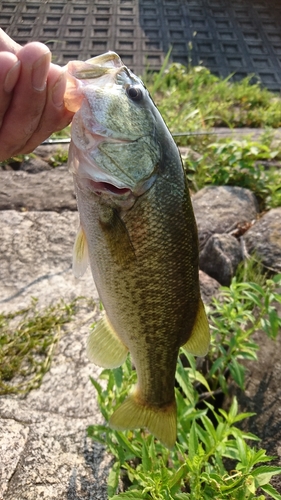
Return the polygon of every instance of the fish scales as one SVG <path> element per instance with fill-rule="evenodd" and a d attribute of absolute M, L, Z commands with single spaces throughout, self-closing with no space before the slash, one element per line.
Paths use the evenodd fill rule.
<path fill-rule="evenodd" d="M 96 270 L 95 275 L 95 282 L 105 309 L 112 311 L 111 324 L 129 350 L 137 368 L 139 363 L 143 367 L 138 378 L 139 386 L 147 401 L 159 405 L 174 401 L 174 370 L 179 347 L 187 341 L 194 323 L 199 296 L 197 250 L 195 224 L 184 225 L 185 233 L 180 229 L 190 213 L 189 201 L 183 176 L 178 179 L 178 188 L 181 192 L 180 198 L 176 190 L 174 197 L 168 181 L 159 179 L 148 192 L 144 194 L 141 202 L 137 203 L 124 218 L 129 238 L 135 250 L 135 258 L 121 263 L 115 261 L 116 248 L 120 242 L 114 241 L 110 248 L 103 236 L 103 229 L 99 223 L 101 205 L 86 203 L 84 197 L 77 196 L 81 215 L 88 206 L 93 210 L 84 218 L 80 218 L 88 236 L 88 244 L 92 249 L 90 260 L 92 268 Z M 162 378 L 155 374 L 156 367 L 163 373 L 162 365 L 166 371 Z M 161 199 L 156 195 L 159 188 L 162 192 Z M 170 368 L 172 351 L 174 360 Z M 191 235 L 190 225 L 194 229 Z M 178 336 L 172 335 L 175 330 Z M 162 194 L 166 188 L 166 195 Z"/>
<path fill-rule="evenodd" d="M 153 142 L 147 146 L 148 156 L 154 143 L 158 155 L 152 171 L 153 182 L 126 206 L 131 194 L 126 191 L 128 184 L 124 183 L 121 188 L 111 188 L 112 196 L 102 190 L 109 189 L 107 176 L 105 185 L 94 179 L 94 189 L 85 188 L 85 176 L 79 176 L 80 163 L 76 161 L 76 144 L 70 152 L 70 163 L 74 176 L 82 236 L 82 248 L 87 247 L 89 261 L 97 288 L 107 315 L 90 337 L 87 350 L 94 362 L 108 367 L 117 366 L 124 360 L 129 350 L 137 372 L 137 385 L 134 391 L 111 417 L 110 424 L 117 429 L 146 427 L 168 447 L 173 446 L 176 436 L 176 413 L 174 389 L 176 365 L 180 346 L 185 345 L 194 354 L 204 355 L 209 342 L 209 332 L 200 295 L 198 275 L 198 243 L 196 226 L 187 185 L 178 150 L 166 126 L 149 96 L 148 103 L 156 117 L 151 132 Z M 134 146 L 140 157 L 132 158 L 130 164 L 137 165 L 134 173 L 137 178 L 142 171 L 146 171 L 145 185 L 149 168 L 143 164 L 147 157 L 142 152 L 145 140 L 138 152 L 138 143 Z M 118 162 L 119 146 L 114 145 L 116 153 L 111 171 L 115 174 L 120 164 L 123 171 L 127 169 L 126 163 L 133 150 L 121 155 Z M 119 128 L 116 116 L 120 111 L 114 105 L 109 112 L 114 113 L 114 120 L 109 120 L 114 129 Z M 98 165 L 109 166 L 106 154 Z M 93 163 L 106 148 L 100 148 Z M 132 82 L 140 84 L 134 74 Z M 133 118 L 127 122 L 133 127 Z M 94 103 L 90 111 L 95 114 Z"/>

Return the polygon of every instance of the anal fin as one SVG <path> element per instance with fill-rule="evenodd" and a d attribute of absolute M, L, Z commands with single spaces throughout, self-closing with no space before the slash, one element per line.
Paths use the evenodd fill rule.
<path fill-rule="evenodd" d="M 113 414 L 110 419 L 109 422 L 110 427 L 116 430 L 122 430 L 142 428 L 146 428 L 157 438 L 161 441 L 163 445 L 170 449 L 174 446 L 176 440 L 177 430 L 177 415 L 176 402 L 174 401 L 168 406 L 156 408 L 143 403 L 138 397 L 137 391 L 136 391 L 130 395 Z"/>
<path fill-rule="evenodd" d="M 106 368 L 115 368 L 121 365 L 126 359 L 128 352 L 127 348 L 119 338 L 115 332 L 108 319 L 105 315 L 97 324 L 89 336 L 87 342 L 87 354 L 90 360 L 97 365 Z"/>
<path fill-rule="evenodd" d="M 205 356 L 208 352 L 210 341 L 210 333 L 209 328 L 208 321 L 205 310 L 204 305 L 201 298 L 200 298 L 195 322 L 190 336 L 188 340 L 182 347 L 187 350 L 191 354 L 198 356 Z"/>

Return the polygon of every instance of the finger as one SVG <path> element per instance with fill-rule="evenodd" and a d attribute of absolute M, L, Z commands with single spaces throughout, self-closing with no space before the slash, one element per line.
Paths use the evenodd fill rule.
<path fill-rule="evenodd" d="M 9 52 L 0 52 L 0 128 L 6 111 L 12 98 L 12 91 L 16 84 L 19 77 L 21 64 L 15 55 Z"/>
<path fill-rule="evenodd" d="M 4 117 L 0 133 L 0 141 L 1 147 L 0 162 L 1 156 L 5 158 L 20 152 L 38 127 L 45 106 L 47 95 L 47 77 L 50 65 L 51 54 L 48 48 L 44 45 L 37 42 L 32 42 L 21 48 L 17 55 L 21 63 L 21 70 L 20 75 L 13 92 L 13 96 L 8 109 Z"/>
<path fill-rule="evenodd" d="M 52 64 L 49 72 L 47 84 L 47 98 L 45 108 L 36 131 L 25 146 L 23 152 L 27 153 L 31 151 L 47 138 L 54 132 L 65 128 L 70 122 L 74 114 L 65 108 L 63 99 L 66 87 L 66 77 L 65 70 L 56 65 Z"/>
<path fill-rule="evenodd" d="M 0 51 L 8 51 L 15 54 L 21 49 L 21 46 L 13 40 L 0 28 Z"/>

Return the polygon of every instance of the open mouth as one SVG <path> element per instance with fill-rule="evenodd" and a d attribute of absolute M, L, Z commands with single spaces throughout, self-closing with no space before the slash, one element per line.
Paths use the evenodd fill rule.
<path fill-rule="evenodd" d="M 105 182 L 99 182 L 91 180 L 89 180 L 89 185 L 91 188 L 95 193 L 95 194 L 100 195 L 103 193 L 110 193 L 117 196 L 121 196 L 128 195 L 128 196 L 133 192 L 128 188 L 119 188 L 112 184 Z"/>

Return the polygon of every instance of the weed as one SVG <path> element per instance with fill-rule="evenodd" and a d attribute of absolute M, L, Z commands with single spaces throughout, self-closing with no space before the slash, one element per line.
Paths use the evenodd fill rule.
<path fill-rule="evenodd" d="M 256 194 L 262 210 L 281 206 L 281 168 L 273 164 L 271 160 L 281 160 L 280 148 L 272 145 L 273 136 L 270 127 L 279 127 L 281 123 L 281 99 L 257 84 L 250 84 L 251 77 L 235 83 L 230 82 L 230 77 L 224 80 L 213 75 L 204 67 L 188 67 L 178 64 L 173 64 L 168 67 L 166 60 L 160 74 L 146 75 L 145 80 L 165 121 L 174 135 L 178 146 L 190 145 L 201 155 L 195 159 L 188 156 L 184 159 L 185 170 L 192 189 L 196 191 L 207 184 L 228 185 L 236 185 L 250 189 Z M 213 136 L 208 133 L 213 126 L 240 127 L 265 127 L 265 132 L 259 142 L 248 139 L 239 141 L 230 139 L 213 142 Z"/>
<path fill-rule="evenodd" d="M 54 154 L 49 158 L 48 163 L 53 167 L 61 166 L 62 164 L 67 163 L 68 159 L 68 149 L 64 149 L 60 148 L 61 149 L 56 150 Z"/>
<path fill-rule="evenodd" d="M 247 139 L 239 141 L 237 140 L 228 139 L 226 140 L 209 144 L 205 153 L 195 159 L 187 157 L 184 163 L 188 178 L 193 188 L 197 190 L 207 184 L 224 185 L 234 185 L 250 189 L 257 197 L 261 205 L 261 209 L 279 206 L 281 199 L 281 168 L 276 168 L 276 166 L 268 167 L 264 164 L 273 159 L 280 158 L 280 151 L 271 148 L 268 144 L 252 141 Z"/>
<path fill-rule="evenodd" d="M 75 301 L 67 305 L 62 301 L 56 305 L 42 310 L 37 310 L 37 300 L 33 299 L 30 306 L 14 313 L 0 314 L 0 395 L 7 394 L 25 394 L 32 389 L 40 386 L 43 376 L 49 369 L 55 345 L 59 339 L 61 332 L 60 327 L 69 321 L 74 313 Z"/>
<path fill-rule="evenodd" d="M 0 162 L 0 168 L 5 166 L 8 165 L 12 165 L 16 171 L 17 170 L 20 168 L 20 167 L 22 163 L 27 161 L 31 158 L 33 158 L 36 156 L 32 153 L 28 154 L 19 154 L 8 159 Z"/>
<path fill-rule="evenodd" d="M 223 79 L 212 75 L 209 70 L 201 66 L 193 67 L 186 67 L 180 64 L 174 63 L 168 67 L 164 64 L 160 79 L 158 73 L 145 76 L 145 83 L 152 92 L 157 105 L 162 115 L 172 132 L 189 132 L 201 130 L 207 130 L 215 126 L 225 126 L 230 128 L 241 127 L 279 127 L 281 123 L 281 101 L 279 97 L 264 89 L 258 83 L 250 84 L 251 77 L 235 83 L 229 81 L 230 77 Z M 176 138 L 179 145 L 191 144 L 193 138 Z"/>
<path fill-rule="evenodd" d="M 223 300 L 214 298 L 213 305 L 209 313 L 213 342 L 211 346 L 208 358 L 211 365 L 207 375 L 207 379 L 214 392 L 218 387 L 227 394 L 227 378 L 229 373 L 240 388 L 244 390 L 245 366 L 239 361 L 245 359 L 257 360 L 256 353 L 259 347 L 252 339 L 253 333 L 261 328 L 270 338 L 275 339 L 281 326 L 281 320 L 274 304 L 276 300 L 281 303 L 281 296 L 276 290 L 281 283 L 281 274 L 272 279 L 268 279 L 263 286 L 253 282 L 239 283 L 234 278 L 229 288 L 222 286 Z"/>
<path fill-rule="evenodd" d="M 178 411 L 178 440 L 174 450 L 169 451 L 144 431 L 117 432 L 104 425 L 93 425 L 88 428 L 89 436 L 105 445 L 116 459 L 108 479 L 108 497 L 112 499 L 199 500 L 209 500 L 213 498 L 224 500 L 265 499 L 264 492 L 271 498 L 280 500 L 281 496 L 269 483 L 272 476 L 281 473 L 281 468 L 265 464 L 275 458 L 266 455 L 265 451 L 249 444 L 259 441 L 257 437 L 240 429 L 239 422 L 254 415 L 250 413 L 238 413 L 238 406 L 235 397 L 228 412 L 220 408 L 216 410 L 214 397 L 217 391 L 227 392 L 229 372 L 239 386 L 243 388 L 245 370 L 242 359 L 256 359 L 257 346 L 250 337 L 257 328 L 262 328 L 273 340 L 281 326 L 281 321 L 274 307 L 274 301 L 281 301 L 281 296 L 277 291 L 281 283 L 281 274 L 267 281 L 263 287 L 255 283 L 238 283 L 235 279 L 229 289 L 223 288 L 220 300 L 215 300 L 208 313 L 212 330 L 212 344 L 209 357 L 209 369 L 205 369 L 205 375 L 197 370 L 195 358 L 181 349 L 188 362 L 183 364 L 180 356 L 176 373 L 176 396 Z M 137 378 L 128 358 L 123 366 L 114 370 L 104 370 L 101 375 L 102 383 L 91 380 L 97 391 L 99 407 L 107 422 L 114 406 L 122 402 Z"/>
<path fill-rule="evenodd" d="M 263 265 L 261 260 L 259 256 L 254 253 L 249 257 L 245 257 L 243 261 L 239 263 L 239 264 L 236 270 L 235 276 L 238 283 L 249 282 L 253 282 L 263 287 L 266 285 L 267 276 Z"/>

